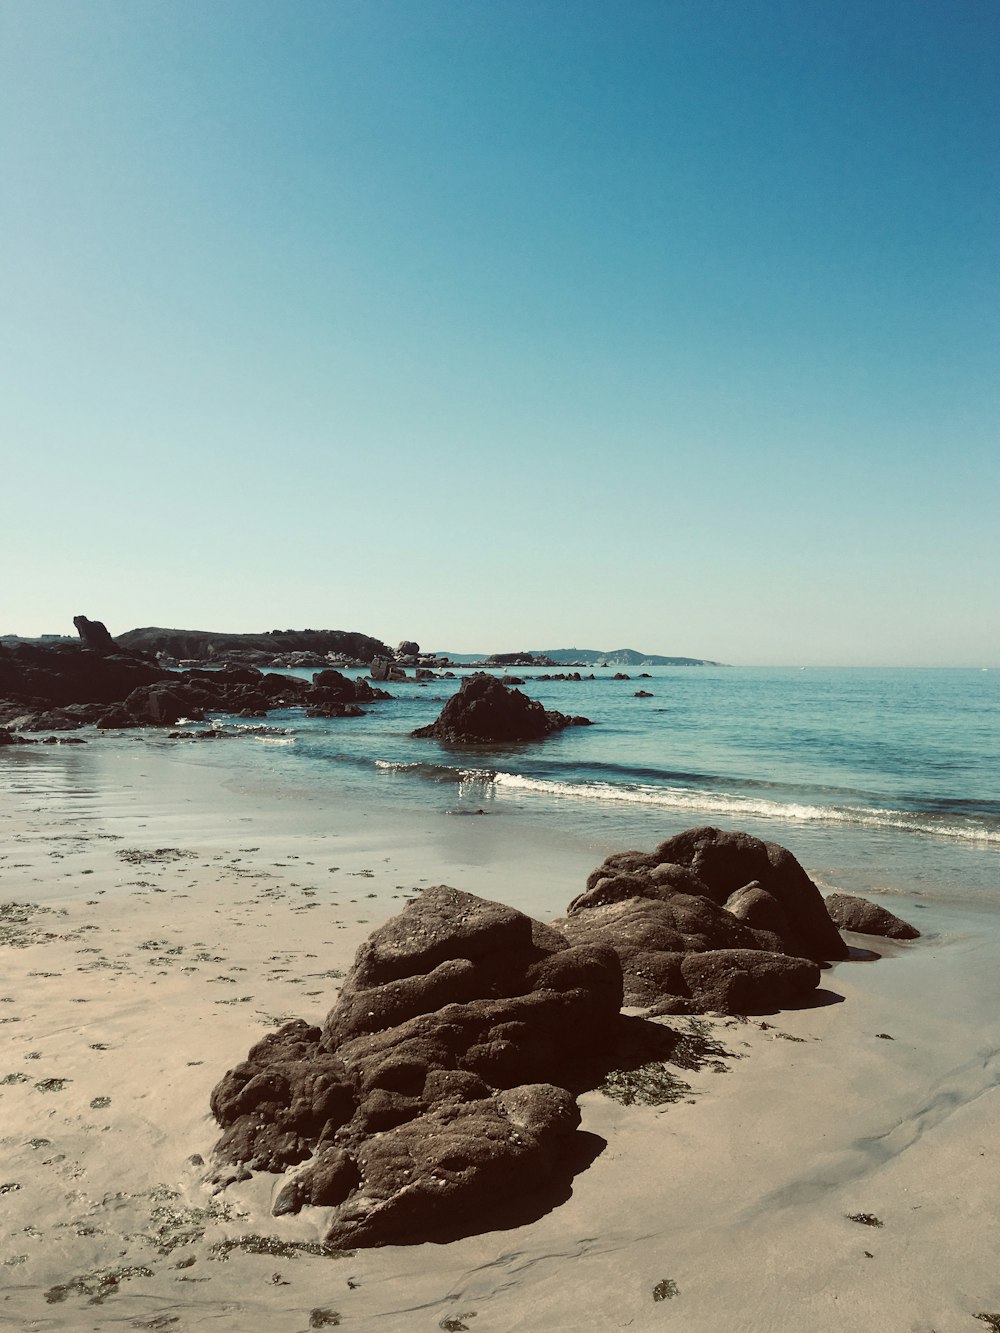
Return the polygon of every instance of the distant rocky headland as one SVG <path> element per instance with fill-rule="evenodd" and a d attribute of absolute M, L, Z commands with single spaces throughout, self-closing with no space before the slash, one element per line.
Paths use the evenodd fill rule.
<path fill-rule="evenodd" d="M 570 648 L 484 653 L 425 652 L 413 640 L 404 640 L 394 649 L 377 638 L 355 631 L 320 629 L 291 629 L 244 633 L 156 627 L 134 628 L 107 640 L 122 649 L 152 656 L 165 666 L 234 665 L 279 669 L 328 666 L 367 667 L 380 662 L 405 666 L 553 667 L 618 666 L 724 666 L 710 659 L 652 654 L 629 648 L 609 650 Z M 49 647 L 78 641 L 72 636 L 49 634 L 34 638 L 0 634 L 0 648 L 26 644 Z"/>
<path fill-rule="evenodd" d="M 443 651 L 437 655 L 456 664 L 512 665 L 521 666 L 638 666 L 643 665 L 666 666 L 720 666 L 724 663 L 691 657 L 658 655 L 628 648 L 609 650 L 569 648 L 540 650 L 535 649 L 509 653 L 481 654 L 461 654 Z"/>
<path fill-rule="evenodd" d="M 312 660 L 304 665 L 326 665 L 331 655 L 350 665 L 367 665 L 377 659 L 392 660 L 396 652 L 377 638 L 354 631 L 302 629 L 275 630 L 259 633 L 232 633 L 151 627 L 133 629 L 117 636 L 116 642 L 120 647 L 186 662 L 212 663 L 237 662 L 242 665 L 290 666 L 299 664 L 289 659 L 305 656 Z"/>

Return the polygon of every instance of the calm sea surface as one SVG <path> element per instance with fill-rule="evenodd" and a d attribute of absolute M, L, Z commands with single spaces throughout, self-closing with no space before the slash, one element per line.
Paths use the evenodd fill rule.
<path fill-rule="evenodd" d="M 906 669 L 649 668 L 649 677 L 614 680 L 611 668 L 594 668 L 598 679 L 560 683 L 532 670 L 522 690 L 552 709 L 589 716 L 596 725 L 569 729 L 540 743 L 500 747 L 454 747 L 410 737 L 410 731 L 434 719 L 459 680 L 393 683 L 394 700 L 371 705 L 363 718 L 319 720 L 294 711 L 270 714 L 263 731 L 239 741 L 184 747 L 186 757 L 227 770 L 232 778 L 281 783 L 364 801 L 386 813 L 405 808 L 439 816 L 481 811 L 592 844 L 597 862 L 610 848 L 646 847 L 694 823 L 741 829 L 786 844 L 824 883 L 887 894 L 1000 901 L 1000 670 Z M 91 735 L 91 746 L 135 745 L 132 737 Z M 178 745 L 144 732 L 145 744 Z M 635 698 L 641 688 L 654 697 Z"/>

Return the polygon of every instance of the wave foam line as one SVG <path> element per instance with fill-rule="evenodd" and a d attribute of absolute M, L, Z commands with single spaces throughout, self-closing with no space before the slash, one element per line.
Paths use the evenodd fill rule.
<path fill-rule="evenodd" d="M 923 815 L 896 810 L 865 807 L 839 807 L 777 802 L 757 797 L 665 787 L 623 787 L 600 783 L 576 784 L 540 779 L 497 771 L 493 780 L 496 787 L 559 797 L 656 806 L 669 809 L 730 816 L 751 816 L 789 821 L 837 824 L 914 832 L 1000 847 L 1000 831 L 969 825 L 941 822 Z"/>

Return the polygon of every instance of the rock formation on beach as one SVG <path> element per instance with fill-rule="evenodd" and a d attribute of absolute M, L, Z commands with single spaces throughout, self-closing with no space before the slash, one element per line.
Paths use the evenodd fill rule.
<path fill-rule="evenodd" d="M 565 727 L 591 724 L 588 718 L 568 716 L 553 710 L 545 710 L 543 705 L 488 674 L 478 673 L 465 679 L 457 693 L 450 698 L 436 721 L 413 732 L 414 737 L 438 739 L 453 743 L 511 742 L 536 740 Z"/>
<path fill-rule="evenodd" d="M 652 1007 L 659 1013 L 704 1011 L 745 1012 L 789 1003 L 818 986 L 820 962 L 846 958 L 848 951 L 816 887 L 790 851 L 745 834 L 705 827 L 689 830 L 662 843 L 651 853 L 632 851 L 612 855 L 588 877 L 586 891 L 573 900 L 565 919 L 555 923 L 573 942 L 612 942 L 623 963 L 626 1003 Z"/>
<path fill-rule="evenodd" d="M 315 674 L 312 683 L 273 672 L 264 673 L 253 667 L 225 667 L 219 670 L 193 668 L 181 673 L 171 673 L 169 679 L 134 691 L 120 704 L 96 721 L 99 728 L 142 726 L 173 726 L 181 717 L 199 721 L 208 713 L 225 713 L 251 717 L 264 716 L 272 708 L 304 707 L 308 715 L 326 717 L 361 715 L 358 703 L 390 698 L 388 694 L 362 680 L 351 679 L 334 670 L 325 670 Z"/>
<path fill-rule="evenodd" d="M 825 904 L 831 917 L 840 929 L 883 937 L 903 940 L 919 938 L 920 931 L 888 910 L 855 895 L 835 893 L 827 896 Z"/>
<path fill-rule="evenodd" d="M 636 1068 L 680 1039 L 668 1026 L 620 1013 L 623 1001 L 650 1013 L 765 1012 L 807 1000 L 820 978 L 819 960 L 844 958 L 848 952 L 814 884 L 789 851 L 746 835 L 701 827 L 667 840 L 652 853 L 626 852 L 606 859 L 561 921 L 546 926 L 509 907 L 443 886 L 425 890 L 361 946 L 338 1000 L 321 1028 L 296 1020 L 258 1043 L 214 1088 L 211 1107 L 222 1129 L 215 1180 L 223 1185 L 256 1170 L 290 1173 L 273 1206 L 279 1216 L 311 1203 L 334 1208 L 324 1242 L 335 1248 L 412 1242 L 488 1229 L 498 1210 L 528 1198 L 561 1199 L 580 1160 L 576 1095 L 616 1069 Z"/>
<path fill-rule="evenodd" d="M 580 1116 L 567 1086 L 576 1065 L 611 1046 L 619 1020 L 622 975 L 615 952 L 605 946 L 570 946 L 560 934 L 515 910 L 442 886 L 429 889 L 364 943 L 335 1006 L 322 1029 L 296 1021 L 263 1040 L 217 1085 L 211 1107 L 224 1130 L 217 1156 L 253 1170 L 279 1171 L 310 1158 L 307 1167 L 290 1178 L 276 1200 L 275 1213 L 295 1212 L 305 1203 L 336 1206 L 324 1241 L 334 1247 L 407 1242 L 464 1224 L 475 1230 L 491 1209 L 545 1186 L 566 1167 Z"/>

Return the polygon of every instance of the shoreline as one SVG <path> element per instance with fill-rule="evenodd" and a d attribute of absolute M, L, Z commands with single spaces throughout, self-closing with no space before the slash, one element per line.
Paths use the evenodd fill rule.
<path fill-rule="evenodd" d="M 168 1326 L 304 1330 L 314 1309 L 336 1310 L 345 1326 L 434 1329 L 460 1317 L 474 1331 L 631 1328 L 815 1330 L 888 1327 L 939 1333 L 975 1328 L 974 1313 L 1000 1310 L 1000 1290 L 986 1222 L 1000 1183 L 991 1123 L 1000 1107 L 1000 972 L 990 912 L 933 902 L 916 914 L 925 938 L 908 947 L 851 937 L 884 957 L 830 967 L 820 984 L 843 1000 L 755 1020 L 713 1020 L 713 1034 L 737 1057 L 685 1076 L 694 1098 L 659 1108 L 623 1107 L 594 1091 L 580 1098 L 584 1129 L 608 1145 L 574 1181 L 572 1198 L 531 1225 L 450 1243 L 361 1251 L 341 1259 L 238 1251 L 212 1258 L 212 1245 L 250 1232 L 308 1244 L 321 1232 L 319 1210 L 280 1220 L 267 1216 L 272 1179 L 260 1175 L 213 1198 L 201 1182 L 217 1129 L 207 1110 L 211 1086 L 285 1016 L 322 1020 L 359 942 L 415 888 L 443 880 L 547 918 L 560 912 L 602 854 L 508 836 L 499 821 L 373 811 L 353 832 L 354 809 L 276 795 L 269 803 L 220 783 L 219 770 L 137 745 L 133 754 L 107 756 L 119 793 L 24 790 L 0 824 L 2 900 L 39 903 L 44 910 L 2 924 L 23 938 L 5 947 L 0 1002 L 5 1051 L 0 1098 L 4 1119 L 0 1321 L 21 1328 L 98 1328 L 124 1319 L 178 1321 Z M 882 1228 L 848 1221 L 846 1213 L 873 1214 Z M 132 1268 L 111 1287 L 93 1274 Z M 665 1281 L 677 1294 L 652 1296 Z"/>

